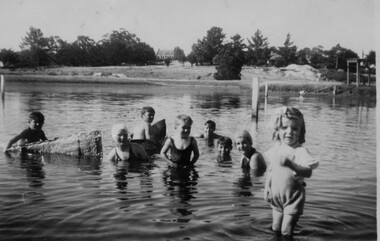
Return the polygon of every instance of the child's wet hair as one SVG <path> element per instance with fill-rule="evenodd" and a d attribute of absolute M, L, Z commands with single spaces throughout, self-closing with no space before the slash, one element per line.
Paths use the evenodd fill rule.
<path fill-rule="evenodd" d="M 274 126 L 274 130 L 272 139 L 275 140 L 280 140 L 279 133 L 280 128 L 282 127 L 283 119 L 284 117 L 289 119 L 292 120 L 298 120 L 301 126 L 300 130 L 299 143 L 299 144 L 303 144 L 305 141 L 305 136 L 306 130 L 303 115 L 297 108 L 291 107 L 285 107 L 281 109 L 281 110 L 275 121 Z"/>
<path fill-rule="evenodd" d="M 181 114 L 176 117 L 175 124 L 175 128 L 183 122 L 186 125 L 190 126 L 192 125 L 193 121 L 190 116 L 189 116 L 185 114 Z"/>
<path fill-rule="evenodd" d="M 155 113 L 155 111 L 153 107 L 147 106 L 143 106 L 145 107 L 142 107 L 141 111 L 141 115 L 143 115 L 147 112 L 151 113 Z"/>
<path fill-rule="evenodd" d="M 225 137 L 224 136 L 220 137 L 217 141 L 217 144 L 223 146 L 230 147 L 232 150 L 232 141 L 229 137 Z"/>
<path fill-rule="evenodd" d="M 119 123 L 121 124 L 116 124 L 112 126 L 111 131 L 111 136 L 117 135 L 116 134 L 117 132 L 121 130 L 125 130 L 127 134 L 128 132 L 128 130 L 125 124 L 123 124 Z"/>
<path fill-rule="evenodd" d="M 237 138 L 243 138 L 241 139 L 248 141 L 252 146 L 253 142 L 252 138 L 251 136 L 247 130 L 240 130 L 236 132 L 234 137 L 235 141 Z"/>
<path fill-rule="evenodd" d="M 43 114 L 40 112 L 32 112 L 31 114 L 30 112 L 29 119 L 33 119 L 35 122 L 43 124 L 45 119 Z"/>
<path fill-rule="evenodd" d="M 215 130 L 216 128 L 216 123 L 215 122 L 211 120 L 207 120 L 205 123 L 205 125 L 208 125 L 210 129 L 211 129 Z"/>

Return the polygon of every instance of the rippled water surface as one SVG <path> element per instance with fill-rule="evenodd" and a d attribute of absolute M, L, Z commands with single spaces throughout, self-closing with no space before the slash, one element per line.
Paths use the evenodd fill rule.
<path fill-rule="evenodd" d="M 42 111 L 46 119 L 43 127 L 48 139 L 98 129 L 102 131 L 104 156 L 108 154 L 113 145 L 110 136 L 110 129 L 113 124 L 123 122 L 131 129 L 139 122 L 139 107 L 150 105 L 156 109 L 156 120 L 166 119 L 169 136 L 173 133 L 175 116 L 182 113 L 188 114 L 194 119 L 193 133 L 202 131 L 204 122 L 210 118 L 217 123 L 217 133 L 232 137 L 236 129 L 245 128 L 249 130 L 259 151 L 264 151 L 271 146 L 271 133 L 270 124 L 276 110 L 284 104 L 297 107 L 304 113 L 306 124 L 306 145 L 320 164 L 307 181 L 305 211 L 296 228 L 295 240 L 376 240 L 376 127 L 375 102 L 361 99 L 320 97 L 307 98 L 270 96 L 265 104 L 262 98 L 258 123 L 251 118 L 251 94 L 249 89 L 237 88 L 184 87 L 110 86 L 103 85 L 17 84 L 7 83 L 7 91 L 0 110 L 0 145 L 4 146 L 7 142 L 27 125 L 28 114 L 33 111 Z M 202 139 L 197 139 L 201 155 L 193 171 L 182 173 L 169 169 L 162 160 L 157 159 L 150 163 L 116 167 L 102 159 L 77 159 L 65 156 L 53 155 L 33 159 L 9 158 L 0 154 L 0 240 L 275 240 L 269 229 L 271 222 L 271 208 L 263 199 L 263 190 L 266 173 L 261 176 L 241 169 L 238 164 L 236 147 L 232 152 L 233 162 L 221 164 L 216 163 L 217 150 Z"/>

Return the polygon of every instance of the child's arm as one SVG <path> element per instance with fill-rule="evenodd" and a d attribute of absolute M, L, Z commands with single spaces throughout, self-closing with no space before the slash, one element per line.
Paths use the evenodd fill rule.
<path fill-rule="evenodd" d="M 10 140 L 5 148 L 4 152 L 7 152 L 8 149 L 12 147 L 13 143 L 14 144 L 25 136 L 24 132 L 26 131 L 23 131 Z"/>
<path fill-rule="evenodd" d="M 44 141 L 48 140 L 44 132 L 44 131 L 41 130 L 42 134 L 41 136 L 41 140 Z"/>
<path fill-rule="evenodd" d="M 272 174 L 273 173 L 269 172 L 267 174 L 267 178 L 265 183 L 264 194 L 264 200 L 268 202 L 271 202 L 272 197 L 271 190 Z"/>
<path fill-rule="evenodd" d="M 296 174 L 296 175 L 307 178 L 311 177 L 313 168 L 314 169 L 318 167 L 319 162 L 313 159 L 310 154 L 306 147 L 300 147 L 296 149 L 296 153 L 294 155 L 290 156 L 284 160 L 283 164 L 293 170 Z"/>
<path fill-rule="evenodd" d="M 255 153 L 251 158 L 249 164 L 251 169 L 255 170 L 259 169 L 261 170 L 265 170 L 267 167 L 263 156 L 259 153 Z"/>
<path fill-rule="evenodd" d="M 115 161 L 115 151 L 117 150 L 114 149 L 113 148 L 107 156 L 107 160 L 110 161 Z"/>
<path fill-rule="evenodd" d="M 307 178 L 311 177 L 312 173 L 312 168 L 309 166 L 302 166 L 295 163 L 294 161 L 287 158 L 287 159 L 284 160 L 284 166 L 286 166 L 293 170 L 297 175 L 303 177 Z"/>
<path fill-rule="evenodd" d="M 192 143 L 191 143 L 193 146 L 193 157 L 190 163 L 191 166 L 195 166 L 194 165 L 199 158 L 199 151 L 198 147 L 197 142 L 194 137 L 193 139 L 192 137 Z"/>
<path fill-rule="evenodd" d="M 145 135 L 145 139 L 150 140 L 151 140 L 152 136 L 152 127 L 150 123 L 146 122 L 145 122 L 143 126 L 144 129 L 143 130 Z"/>
<path fill-rule="evenodd" d="M 169 160 L 169 156 L 168 158 L 167 153 L 170 147 L 171 143 L 171 142 L 170 138 L 166 138 L 168 139 L 166 140 L 163 147 L 162 148 L 160 152 L 160 154 L 168 160 Z"/>

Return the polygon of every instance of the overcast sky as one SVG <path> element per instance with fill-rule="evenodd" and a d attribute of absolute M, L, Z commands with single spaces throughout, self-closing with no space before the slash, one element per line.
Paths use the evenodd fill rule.
<path fill-rule="evenodd" d="M 190 51 L 192 44 L 204 37 L 209 29 L 214 26 L 222 28 L 228 39 L 235 34 L 239 34 L 245 39 L 252 37 L 257 29 L 261 30 L 264 36 L 268 38 L 270 46 L 282 46 L 288 32 L 298 49 L 321 45 L 327 50 L 339 43 L 343 47 L 353 50 L 361 57 L 362 49 L 366 55 L 370 50 L 375 50 L 375 0 L 20 0 L 0 0 L 0 48 L 19 50 L 19 45 L 31 26 L 41 29 L 45 37 L 58 36 L 71 43 L 80 35 L 88 36 L 96 41 L 101 40 L 103 35 L 122 28 L 134 34 L 155 49 L 172 49 L 177 46 L 183 49 L 187 55 Z"/>

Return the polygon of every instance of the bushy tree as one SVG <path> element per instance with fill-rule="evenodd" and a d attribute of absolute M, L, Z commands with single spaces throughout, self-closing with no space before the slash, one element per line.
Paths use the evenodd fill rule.
<path fill-rule="evenodd" d="M 351 50 L 340 46 L 340 44 L 337 44 L 337 45 L 331 48 L 330 50 L 326 51 L 327 58 L 326 61 L 327 68 L 341 69 L 346 70 L 347 68 L 347 60 L 353 58 L 359 58 L 357 54 Z"/>
<path fill-rule="evenodd" d="M 296 56 L 297 50 L 297 48 L 291 40 L 291 36 L 289 32 L 286 37 L 286 39 L 284 43 L 284 46 L 278 48 L 279 54 L 283 57 L 284 61 L 284 65 L 288 65 L 294 63 L 296 63 L 297 59 L 297 54 Z"/>
<path fill-rule="evenodd" d="M 144 42 L 137 42 L 133 47 L 133 53 L 132 62 L 139 65 L 144 65 L 150 62 L 154 62 L 156 58 L 156 56 L 153 48 Z"/>
<path fill-rule="evenodd" d="M 48 65 L 50 61 L 47 53 L 48 53 L 49 48 L 48 43 L 48 38 L 45 38 L 41 30 L 37 28 L 35 28 L 31 26 L 29 30 L 27 33 L 26 37 L 22 38 L 22 42 L 20 45 L 21 50 L 23 50 L 23 57 L 27 56 L 25 55 L 29 55 L 27 59 L 29 60 L 23 63 L 27 64 L 25 63 L 30 63 L 32 68 L 33 67 L 40 66 L 44 66 Z"/>
<path fill-rule="evenodd" d="M 245 53 L 244 51 L 246 47 L 240 35 L 236 34 L 235 36 L 231 37 L 231 42 L 225 44 L 220 51 L 216 60 L 218 64 L 216 68 L 217 72 L 214 74 L 214 78 L 218 80 L 241 80 L 241 71 L 242 67 L 245 62 Z"/>
<path fill-rule="evenodd" d="M 5 68 L 6 67 L 17 67 L 19 64 L 20 59 L 19 58 L 19 54 L 10 49 L 1 49 L 0 52 L 0 59 L 3 63 Z"/>
<path fill-rule="evenodd" d="M 198 61 L 202 64 L 205 62 L 212 64 L 212 62 L 213 58 L 217 55 L 223 46 L 223 42 L 225 38 L 225 34 L 223 32 L 222 28 L 218 27 L 212 27 L 211 29 L 207 31 L 207 35 L 201 40 L 198 39 L 198 40 L 197 44 L 193 44 L 192 49 L 193 52 L 197 55 Z"/>
<path fill-rule="evenodd" d="M 261 66 L 266 64 L 270 57 L 270 53 L 269 44 L 266 37 L 263 36 L 261 31 L 258 29 L 255 33 L 251 38 L 252 39 L 246 39 L 248 40 L 248 44 L 247 48 L 248 48 L 246 55 L 246 60 L 248 64 L 254 65 Z"/>
<path fill-rule="evenodd" d="M 370 65 L 371 64 L 375 64 L 376 66 L 376 55 L 375 51 L 371 50 L 367 56 L 366 57 L 366 58 Z"/>
<path fill-rule="evenodd" d="M 187 59 L 190 63 L 192 68 L 193 66 L 193 64 L 197 64 L 197 56 L 193 51 L 189 53 L 187 57 Z"/>
<path fill-rule="evenodd" d="M 179 47 L 175 47 L 174 50 L 174 60 L 178 60 L 180 62 L 184 65 L 184 63 L 186 60 L 186 56 L 183 50 Z"/>

